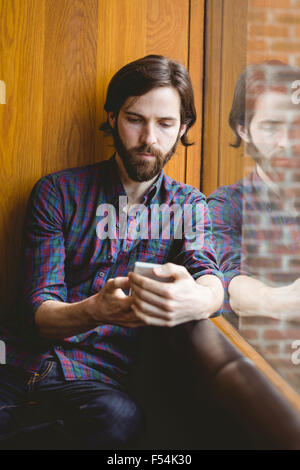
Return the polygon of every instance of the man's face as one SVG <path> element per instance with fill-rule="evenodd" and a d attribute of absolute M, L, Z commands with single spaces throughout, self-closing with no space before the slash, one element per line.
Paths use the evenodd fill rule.
<path fill-rule="evenodd" d="M 246 137 L 243 137 L 246 142 L 246 150 L 254 159 L 271 180 L 277 183 L 281 181 L 287 180 L 288 170 L 294 168 L 297 163 L 297 159 L 300 155 L 300 112 L 299 105 L 292 104 L 291 95 L 278 92 L 266 92 L 257 99 L 255 106 L 255 113 L 246 132 Z"/>
<path fill-rule="evenodd" d="M 135 181 L 149 181 L 155 177 L 175 152 L 179 139 L 186 129 L 186 125 L 181 125 L 180 114 L 180 98 L 176 89 L 172 87 L 156 88 L 139 97 L 129 97 L 120 109 L 117 119 L 113 113 L 109 113 L 109 120 L 113 130 L 114 143 L 117 151 L 122 160 L 129 177 Z"/>

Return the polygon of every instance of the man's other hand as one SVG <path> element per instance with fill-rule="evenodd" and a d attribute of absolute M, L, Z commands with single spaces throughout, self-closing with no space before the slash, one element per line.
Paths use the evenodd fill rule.
<path fill-rule="evenodd" d="M 134 327 L 145 326 L 145 322 L 136 315 L 132 308 L 133 300 L 132 296 L 127 296 L 123 290 L 130 288 L 128 277 L 117 277 L 113 279 L 109 279 L 101 290 L 97 294 L 93 296 L 93 317 L 96 322 L 103 323 L 115 324 L 126 327 Z"/>
<path fill-rule="evenodd" d="M 207 318 L 219 307 L 213 308 L 214 300 L 215 281 L 218 288 L 221 292 L 220 297 L 222 303 L 223 289 L 219 280 L 216 276 L 202 276 L 207 279 L 206 286 L 194 280 L 185 267 L 170 263 L 154 268 L 154 274 L 163 278 L 169 277 L 173 278 L 173 282 L 162 282 L 150 279 L 132 272 L 128 275 L 133 294 L 133 303 L 131 306 L 138 318 L 148 325 L 168 327 L 172 327 L 185 322 Z M 214 278 L 212 287 L 208 278 Z"/>

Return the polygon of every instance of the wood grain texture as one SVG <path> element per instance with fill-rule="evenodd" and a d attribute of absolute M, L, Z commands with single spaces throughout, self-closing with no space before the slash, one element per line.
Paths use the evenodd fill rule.
<path fill-rule="evenodd" d="M 97 88 L 96 111 L 97 127 L 106 119 L 106 114 L 103 108 L 105 100 L 106 92 L 109 82 L 113 75 L 123 66 L 130 62 L 146 55 L 146 22 L 147 0 L 111 0 L 109 1 L 100 1 L 98 9 L 98 38 L 97 61 Z M 112 155 L 114 151 L 111 138 L 106 137 L 98 130 L 95 143 L 96 147 L 95 154 L 97 161 L 105 159 Z"/>
<path fill-rule="evenodd" d="M 202 183 L 202 189 L 205 195 L 208 195 L 219 186 L 219 137 L 220 129 L 221 75 L 222 41 L 223 11 L 223 4 L 222 0 L 208 0 L 206 4 L 205 44 L 205 67 L 204 88 L 203 143 Z"/>
<path fill-rule="evenodd" d="M 160 54 L 177 60 L 187 67 L 188 63 L 189 25 L 189 0 L 165 0 L 162 2 L 159 0 L 147 0 L 147 23 L 146 54 Z M 179 143 L 176 153 L 168 163 L 165 168 L 166 174 L 180 181 L 185 182 L 186 164 L 186 149 Z"/>
<path fill-rule="evenodd" d="M 43 173 L 53 172 L 60 169 L 87 164 L 94 160 L 95 122 L 96 87 L 97 16 L 97 0 L 59 0 L 47 0 L 46 5 L 45 35 L 44 94 L 43 139 Z"/>
<path fill-rule="evenodd" d="M 190 22 L 189 45 L 189 71 L 193 85 L 196 108 L 197 116 L 197 120 L 190 132 L 189 138 L 191 142 L 195 142 L 193 146 L 187 149 L 186 171 L 186 183 L 201 189 L 201 183 L 200 179 L 201 175 L 202 145 L 202 132 L 203 118 L 202 114 L 203 98 L 203 82 L 204 48 L 204 17 L 205 9 L 204 0 L 191 0 L 190 7 Z"/>
<path fill-rule="evenodd" d="M 107 118 L 103 110 L 106 90 L 110 79 L 117 70 L 128 63 L 149 54 L 160 54 L 176 59 L 187 66 L 188 46 L 189 0 L 129 0 L 111 0 L 110 2 L 99 2 L 98 23 L 97 88 L 97 120 L 100 124 Z M 181 181 L 185 181 L 185 150 L 180 145 L 176 154 L 167 165 L 165 170 L 167 174 Z M 97 159 L 106 159 L 113 153 L 112 140 L 98 133 L 96 141 L 96 151 Z"/>
<path fill-rule="evenodd" d="M 0 80 L 0 104 L 6 104 L 6 85 L 4 81 L 2 80 Z"/>
<path fill-rule="evenodd" d="M 235 139 L 228 123 L 229 113 L 232 105 L 233 93 L 236 81 L 246 64 L 247 36 L 247 2 L 242 2 L 238 0 L 210 0 L 207 2 L 206 45 L 205 81 L 204 141 L 203 146 L 203 190 L 207 196 L 218 187 L 223 185 L 232 184 L 244 176 L 244 170 L 243 147 L 237 150 L 229 145 Z"/>
<path fill-rule="evenodd" d="M 0 259 L 1 272 L 0 291 L 1 307 L 5 313 L 9 315 L 14 304 L 20 271 L 20 261 L 21 233 L 26 203 L 32 184 L 40 175 L 41 169 L 42 128 L 43 86 L 44 8 L 44 0 L 37 2 L 30 0 L 0 0 L 0 76 L 6 84 L 6 104 L 0 106 Z"/>
<path fill-rule="evenodd" d="M 197 83 L 201 81 L 201 63 L 202 59 L 201 42 L 204 1 L 197 0 L 0 0 L 0 79 L 6 83 L 6 104 L 0 106 L 0 159 L 0 245 L 1 279 L 0 294 L 2 299 L 6 298 L 9 305 L 15 294 L 16 271 L 19 267 L 19 255 L 22 238 L 21 231 L 26 203 L 31 189 L 36 181 L 44 175 L 61 169 L 83 165 L 108 158 L 113 152 L 110 141 L 105 139 L 98 129 L 105 116 L 103 108 L 107 85 L 113 74 L 126 63 L 148 54 L 161 54 L 177 59 L 186 66 L 190 63 L 192 75 Z M 195 155 L 200 153 L 200 147 L 192 149 L 190 161 L 186 164 L 186 150 L 180 145 L 177 153 L 166 167 L 167 174 L 179 180 L 198 185 L 200 161 L 193 161 Z M 190 49 L 190 28 L 197 40 Z M 197 91 L 198 109 L 202 108 L 200 87 Z M 201 114 L 197 113 L 199 122 L 201 128 Z"/>
<path fill-rule="evenodd" d="M 246 66 L 247 50 L 247 2 L 236 0 L 225 0 L 223 10 L 223 29 L 222 52 L 221 89 L 221 102 L 219 144 L 219 185 L 227 185 L 235 182 L 242 178 L 244 173 L 243 148 L 235 149 L 229 145 L 233 140 L 233 134 L 228 122 L 229 114 L 232 106 L 233 94 L 237 78 Z"/>

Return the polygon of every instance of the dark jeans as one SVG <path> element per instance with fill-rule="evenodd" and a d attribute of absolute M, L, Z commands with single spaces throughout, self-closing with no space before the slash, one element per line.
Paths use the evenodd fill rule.
<path fill-rule="evenodd" d="M 5 448 L 6 442 L 26 441 L 30 433 L 35 439 L 43 434 L 47 440 L 52 439 L 57 440 L 57 446 L 61 448 L 92 449 L 101 449 L 128 448 L 139 430 L 141 422 L 141 416 L 137 405 L 129 395 L 118 389 L 95 380 L 65 380 L 56 361 L 48 358 L 43 363 L 38 375 L 28 373 L 23 370 L 6 365 L 0 365 L 0 448 Z"/>

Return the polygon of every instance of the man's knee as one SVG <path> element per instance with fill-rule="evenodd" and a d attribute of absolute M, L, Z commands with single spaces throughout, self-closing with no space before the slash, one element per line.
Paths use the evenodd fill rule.
<path fill-rule="evenodd" d="M 116 442 L 119 441 L 121 445 L 125 444 L 135 436 L 141 423 L 141 413 L 136 403 L 129 397 L 125 395 L 124 396 L 118 395 L 117 397 L 112 395 L 111 400 L 110 399 L 106 405 L 108 416 L 107 424 L 109 422 L 109 432 Z"/>
<path fill-rule="evenodd" d="M 102 394 L 88 403 L 80 407 L 80 425 L 84 425 L 81 429 L 81 433 L 82 444 L 90 448 L 100 449 L 119 448 L 128 445 L 133 442 L 141 426 L 142 419 L 140 410 L 134 400 L 121 392 L 113 391 L 109 393 Z"/>
<path fill-rule="evenodd" d="M 17 408 L 13 406 L 9 405 L 2 405 L 0 408 L 0 449 L 5 448 L 7 441 L 19 435 L 21 428 L 20 421 L 16 415 Z"/>
<path fill-rule="evenodd" d="M 1 407 L 0 410 L 0 440 L 2 436 L 10 432 L 12 428 L 12 421 L 13 421 L 10 410 L 6 407 Z"/>

